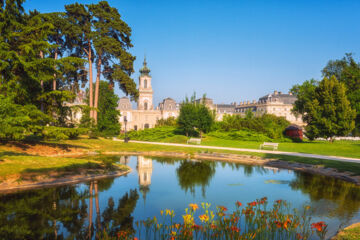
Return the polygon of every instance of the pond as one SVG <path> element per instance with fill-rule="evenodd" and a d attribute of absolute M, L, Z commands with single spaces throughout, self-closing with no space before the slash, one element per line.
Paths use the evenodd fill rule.
<path fill-rule="evenodd" d="M 211 203 L 213 207 L 220 205 L 228 207 L 230 211 L 235 209 L 235 201 L 246 203 L 266 196 L 270 203 L 279 199 L 289 201 L 294 208 L 301 208 L 305 205 L 309 205 L 313 208 L 312 222 L 322 220 L 329 224 L 329 236 L 334 234 L 340 226 L 344 226 L 360 220 L 360 188 L 350 183 L 328 177 L 274 168 L 213 161 L 182 160 L 169 158 L 134 156 L 97 156 L 101 158 L 108 158 L 115 162 L 129 165 L 134 171 L 125 176 L 72 185 L 19 192 L 0 196 L 0 239 L 85 239 L 90 237 L 94 239 L 97 231 L 106 228 L 109 233 L 115 233 L 122 229 L 135 227 L 135 221 L 155 216 L 159 217 L 161 209 L 173 209 L 176 214 L 175 220 L 182 221 L 182 214 L 189 203 L 197 203 L 206 202 Z"/>

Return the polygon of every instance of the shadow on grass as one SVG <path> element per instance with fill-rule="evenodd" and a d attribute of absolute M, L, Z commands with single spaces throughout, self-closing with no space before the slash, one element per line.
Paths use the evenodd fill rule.
<path fill-rule="evenodd" d="M 36 168 L 28 168 L 22 171 L 21 174 L 36 173 L 43 173 L 60 172 L 64 172 L 79 173 L 83 170 L 102 170 L 106 169 L 102 164 L 93 162 L 88 162 L 86 163 L 81 163 L 83 164 L 77 163 L 71 164 L 66 166 L 56 167 Z"/>
<path fill-rule="evenodd" d="M 0 144 L 4 145 L 8 144 L 12 146 L 17 147 L 25 151 L 31 147 L 46 147 L 59 148 L 64 151 L 70 151 L 71 148 L 75 148 L 88 149 L 88 147 L 78 145 L 57 143 L 52 143 L 33 141 L 0 141 Z"/>
<path fill-rule="evenodd" d="M 0 158 L 4 157 L 5 156 L 35 156 L 30 154 L 17 152 L 9 151 L 3 151 L 1 152 L 0 153 Z"/>

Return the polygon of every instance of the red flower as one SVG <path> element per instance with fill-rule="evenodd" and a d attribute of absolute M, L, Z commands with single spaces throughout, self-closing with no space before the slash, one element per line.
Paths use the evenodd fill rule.
<path fill-rule="evenodd" d="M 325 222 L 321 221 L 320 222 L 314 223 L 311 224 L 311 228 L 314 229 L 315 229 L 319 232 L 322 232 L 327 225 L 326 226 Z"/>
<path fill-rule="evenodd" d="M 236 204 L 238 207 L 242 206 L 242 203 L 238 201 L 237 200 Z"/>

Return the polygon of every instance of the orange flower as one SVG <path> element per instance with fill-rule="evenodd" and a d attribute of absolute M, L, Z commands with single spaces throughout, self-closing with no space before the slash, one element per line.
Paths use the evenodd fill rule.
<path fill-rule="evenodd" d="M 195 211 L 199 208 L 197 204 L 189 204 L 189 207 L 194 211 Z"/>
<path fill-rule="evenodd" d="M 199 218 L 202 222 L 207 222 L 209 219 L 208 215 L 204 214 L 202 215 L 200 215 Z"/>
<path fill-rule="evenodd" d="M 296 239 L 299 240 L 303 239 L 303 236 L 299 233 L 296 234 Z"/>
<path fill-rule="evenodd" d="M 228 209 L 226 207 L 222 206 L 218 206 L 219 209 L 223 212 L 227 211 Z"/>
<path fill-rule="evenodd" d="M 237 200 L 236 204 L 238 207 L 242 206 L 242 203 L 238 201 Z"/>
<path fill-rule="evenodd" d="M 311 228 L 314 229 L 315 229 L 319 232 L 322 232 L 327 225 L 326 226 L 325 222 L 321 221 L 320 222 L 314 223 L 311 224 Z"/>
<path fill-rule="evenodd" d="M 247 204 L 250 206 L 256 206 L 257 204 L 258 203 L 254 201 Z"/>

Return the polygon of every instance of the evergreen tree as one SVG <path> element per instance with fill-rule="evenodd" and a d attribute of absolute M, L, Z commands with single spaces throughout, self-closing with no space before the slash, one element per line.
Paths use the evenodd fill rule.
<path fill-rule="evenodd" d="M 88 5 L 89 12 L 90 12 L 94 29 L 93 41 L 96 52 L 96 68 L 97 72 L 95 89 L 94 108 L 98 108 L 99 88 L 101 73 L 112 85 L 114 81 L 118 82 L 120 87 L 126 94 L 130 94 L 132 98 L 136 98 L 138 95 L 135 82 L 129 77 L 133 72 L 133 62 L 135 59 L 128 51 L 129 48 L 133 46 L 130 39 L 131 35 L 131 29 L 122 19 L 117 9 L 112 7 L 105 1 L 98 2 L 100 3 Z M 97 113 L 95 110 L 94 115 L 95 122 L 97 120 Z"/>
<path fill-rule="evenodd" d="M 99 115 L 98 119 L 97 126 L 98 131 L 102 133 L 106 136 L 114 136 L 120 134 L 120 125 L 119 121 L 120 113 L 117 109 L 117 105 L 119 98 L 114 92 L 112 85 L 104 81 L 100 81 L 99 93 L 99 102 L 98 111 Z"/>
<path fill-rule="evenodd" d="M 100 135 L 107 136 L 114 136 L 120 134 L 120 125 L 119 121 L 120 113 L 117 109 L 117 103 L 119 99 L 117 95 L 114 92 L 112 85 L 107 83 L 106 81 L 100 81 L 99 92 L 99 105 L 98 110 L 99 118 L 95 127 L 93 120 L 90 118 L 88 114 L 87 114 L 90 110 L 86 108 L 81 120 L 81 126 L 86 127 L 91 127 L 93 126 Z M 87 92 L 88 99 L 86 100 L 89 101 L 89 89 Z"/>

